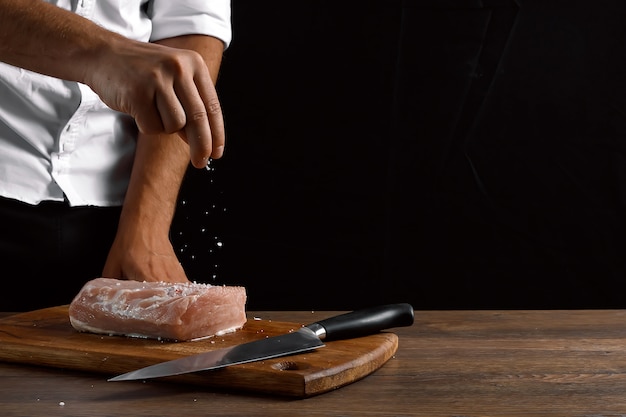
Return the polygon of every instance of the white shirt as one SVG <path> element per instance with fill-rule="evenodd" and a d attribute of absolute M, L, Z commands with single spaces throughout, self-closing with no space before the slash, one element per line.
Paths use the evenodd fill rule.
<path fill-rule="evenodd" d="M 0 195 L 33 204 L 46 200 L 62 201 L 65 195 L 72 206 L 92 205 L 99 206 L 121 205 L 127 188 L 134 154 L 137 130 L 132 117 L 109 109 L 90 88 L 83 84 L 61 80 L 22 69 L 0 62 Z M 151 41 L 187 34 L 200 34 L 213 36 L 223 41 L 227 47 L 231 41 L 230 0 L 49 0 L 49 2 L 87 18 L 110 30 L 136 40 Z"/>

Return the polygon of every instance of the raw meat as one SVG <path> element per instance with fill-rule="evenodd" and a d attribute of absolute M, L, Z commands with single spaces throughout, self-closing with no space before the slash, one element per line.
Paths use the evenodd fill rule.
<path fill-rule="evenodd" d="M 184 341 L 229 333 L 242 328 L 246 321 L 246 292 L 244 287 L 234 286 L 214 286 L 206 284 L 186 283 L 143 282 L 105 278 L 97 278 L 86 283 L 70 304 L 69 313 L 71 325 L 78 331 L 92 333 Z"/>

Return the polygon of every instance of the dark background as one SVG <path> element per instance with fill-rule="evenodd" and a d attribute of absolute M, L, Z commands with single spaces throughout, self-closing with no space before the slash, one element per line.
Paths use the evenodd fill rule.
<path fill-rule="evenodd" d="M 626 135 L 626 3 L 620 1 L 493 0 L 344 2 L 316 0 L 258 2 L 238 0 L 233 1 L 233 43 L 225 53 L 218 88 L 224 109 L 228 141 L 225 156 L 206 171 L 190 170 L 182 192 L 172 236 L 191 280 L 248 287 L 248 309 L 353 309 L 376 303 L 409 302 L 417 309 L 496 308 L 599 308 L 626 307 Z"/>

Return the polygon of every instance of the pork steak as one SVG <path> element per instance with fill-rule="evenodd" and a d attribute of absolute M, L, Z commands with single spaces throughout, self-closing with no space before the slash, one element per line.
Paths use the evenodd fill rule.
<path fill-rule="evenodd" d="M 77 331 L 101 334 L 184 341 L 214 336 L 236 331 L 244 326 L 246 319 L 246 292 L 244 287 L 236 286 L 215 286 L 207 284 L 185 283 L 144 282 L 103 278 L 97 278 L 87 282 L 74 298 L 69 307 L 69 316 L 71 324 Z"/>

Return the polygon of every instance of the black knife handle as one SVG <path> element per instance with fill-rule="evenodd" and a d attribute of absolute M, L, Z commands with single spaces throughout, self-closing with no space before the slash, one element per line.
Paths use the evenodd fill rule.
<path fill-rule="evenodd" d="M 411 326 L 414 321 L 414 309 L 410 304 L 404 303 L 399 304 L 391 304 L 378 306 L 356 310 L 351 312 L 328 318 L 305 326 L 314 330 L 322 340 L 333 340 L 353 338 L 373 334 L 383 330 L 395 327 Z M 322 326 L 325 331 L 319 332 L 319 326 Z"/>

